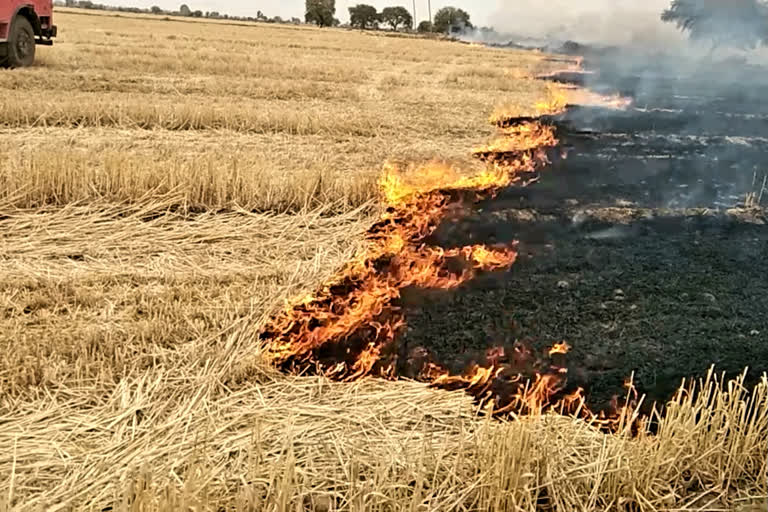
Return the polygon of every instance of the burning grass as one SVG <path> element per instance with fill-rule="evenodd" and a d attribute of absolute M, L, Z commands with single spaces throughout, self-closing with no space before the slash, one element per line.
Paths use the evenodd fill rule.
<path fill-rule="evenodd" d="M 502 166 L 492 166 L 479 175 L 464 175 L 445 165 L 431 164 L 404 174 L 396 168 L 389 168 L 381 180 L 382 200 L 385 210 L 378 222 L 368 231 L 367 250 L 343 269 L 339 277 L 325 285 L 318 294 L 306 298 L 276 317 L 264 332 L 270 359 L 277 365 L 292 369 L 314 367 L 327 376 L 353 380 L 369 374 L 392 375 L 397 364 L 392 344 L 404 323 L 395 303 L 403 290 L 410 287 L 440 289 L 456 288 L 474 277 L 477 271 L 490 271 L 510 267 L 517 257 L 514 247 L 467 246 L 450 250 L 429 246 L 425 241 L 450 211 L 460 208 L 464 201 L 475 201 L 522 180 L 525 173 L 532 173 L 546 161 L 543 149 L 557 142 L 545 126 L 527 126 L 508 136 L 515 138 L 513 144 L 518 150 L 517 160 Z M 416 369 L 416 373 L 445 374 L 433 362 Z M 323 363 L 322 351 L 331 351 L 330 364 Z M 541 138 L 542 133 L 549 133 L 550 137 Z"/>
<path fill-rule="evenodd" d="M 453 375 L 430 359 L 412 358 L 421 377 L 455 394 L 413 382 L 363 378 L 348 383 L 276 373 L 273 364 L 325 373 L 341 379 L 392 372 L 389 336 L 401 328 L 396 301 L 406 285 L 452 288 L 477 274 L 507 268 L 517 257 L 515 246 L 442 248 L 428 244 L 429 230 L 456 210 L 507 185 L 524 183 L 551 143 L 545 126 L 537 125 L 508 145 L 510 158 L 480 173 L 463 173 L 467 149 L 493 130 L 485 125 L 485 110 L 511 92 L 520 105 L 534 105 L 539 98 L 556 111 L 543 83 L 529 78 L 548 70 L 541 56 L 429 41 L 382 38 L 350 32 L 289 27 L 167 22 L 154 17 L 86 16 L 71 10 L 60 14 L 61 37 L 54 49 L 41 49 L 41 67 L 0 74 L 0 89 L 30 91 L 44 110 L 35 116 L 6 101 L 0 115 L 5 146 L 0 151 L 0 350 L 0 510 L 416 510 L 653 510 L 725 508 L 765 497 L 766 381 L 753 390 L 711 377 L 695 392 L 681 393 L 655 423 L 655 436 L 628 420 L 607 437 L 584 421 L 544 413 L 505 422 L 479 418 L 469 390 L 482 399 L 500 375 L 516 376 L 501 352 L 464 374 Z M 320 352 L 349 332 L 357 335 L 353 361 L 340 361 Z M 543 376 L 557 371 L 564 344 L 541 356 Z M 382 180 L 381 206 L 372 208 L 381 161 L 396 160 Z M 541 412 L 547 394 L 515 385 L 515 392 L 535 391 L 529 412 Z M 266 350 L 257 333 L 271 331 L 276 342 Z M 455 165 L 406 165 L 442 157 Z M 326 314 L 319 324 L 297 314 Z M 290 336 L 315 332 L 294 346 Z M 519 108 L 515 115 L 535 115 L 534 109 Z"/>

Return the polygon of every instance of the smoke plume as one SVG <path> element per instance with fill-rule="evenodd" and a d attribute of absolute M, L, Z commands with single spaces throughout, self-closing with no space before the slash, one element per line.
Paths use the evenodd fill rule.
<path fill-rule="evenodd" d="M 506 0 L 501 2 L 493 19 L 496 30 L 521 37 L 545 41 L 549 43 L 572 40 L 587 44 L 630 46 L 642 46 L 648 48 L 659 49 L 682 45 L 686 38 L 672 25 L 661 22 L 660 17 L 662 11 L 669 6 L 669 0 L 648 0 L 641 2 L 634 0 L 549 0 L 545 2 L 538 0 Z"/>

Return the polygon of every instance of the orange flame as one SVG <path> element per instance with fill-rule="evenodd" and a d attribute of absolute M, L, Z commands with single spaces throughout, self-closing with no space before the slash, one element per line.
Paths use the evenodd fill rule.
<path fill-rule="evenodd" d="M 474 155 L 489 153 L 514 153 L 521 154 L 532 149 L 536 149 L 556 146 L 559 142 L 555 136 L 555 131 L 553 127 L 549 125 L 544 125 L 538 122 L 525 122 L 521 124 L 501 129 L 503 136 L 496 139 L 486 146 L 480 146 L 473 149 Z"/>
<path fill-rule="evenodd" d="M 519 179 L 519 174 L 533 170 L 541 158 L 533 154 L 523 154 L 506 165 L 491 165 L 479 174 L 469 176 L 448 165 L 436 162 L 406 171 L 388 164 L 380 181 L 382 201 L 387 208 L 368 234 L 369 247 L 344 269 L 338 277 L 324 286 L 312 297 L 305 297 L 294 306 L 277 315 L 263 331 L 268 340 L 267 353 L 275 364 L 282 365 L 312 360 L 317 351 L 357 336 L 363 345 L 356 349 L 353 359 L 343 365 L 329 364 L 322 371 L 341 377 L 368 375 L 374 371 L 386 346 L 393 341 L 403 322 L 392 302 L 398 299 L 403 288 L 412 287 L 443 289 L 455 288 L 475 276 L 477 272 L 499 270 L 510 267 L 518 255 L 512 246 L 501 247 L 471 246 L 448 250 L 426 245 L 422 242 L 434 231 L 450 205 L 467 199 L 475 200 L 510 185 Z M 533 149 L 540 145 L 544 134 L 551 133 L 546 127 L 530 124 L 507 133 L 517 147 Z M 445 264 L 449 260 L 462 260 L 466 263 L 460 271 L 448 271 Z M 554 144 L 554 139 L 548 136 L 546 144 Z"/>
<path fill-rule="evenodd" d="M 553 346 L 549 351 L 549 355 L 551 356 L 555 354 L 567 354 L 571 348 L 566 342 L 561 342 L 563 343 L 558 343 Z"/>
<path fill-rule="evenodd" d="M 267 357 L 277 366 L 290 370 L 316 371 L 336 379 L 351 380 L 374 374 L 392 378 L 396 374 L 397 356 L 393 348 L 395 339 L 406 323 L 397 302 L 404 288 L 450 289 L 458 287 L 482 272 L 504 270 L 514 264 L 518 256 L 514 244 L 493 247 L 478 245 L 447 249 L 426 243 L 449 210 L 466 202 L 494 195 L 500 189 L 522 181 L 521 176 L 548 162 L 542 149 L 557 146 L 553 127 L 536 122 L 507 122 L 500 139 L 476 151 L 507 154 L 478 174 L 467 175 L 447 164 L 435 162 L 416 168 L 403 169 L 387 164 L 379 183 L 384 208 L 380 218 L 368 231 L 366 248 L 335 277 L 310 296 L 305 296 L 274 316 L 262 331 Z M 455 375 L 436 362 L 430 361 L 426 352 L 418 357 L 421 365 L 420 376 L 436 387 L 447 389 L 465 389 L 480 400 L 493 399 L 495 412 L 539 412 L 556 405 L 562 410 L 572 411 L 580 408 L 583 402 L 580 390 L 559 398 L 565 387 L 567 369 L 552 365 L 545 374 L 538 372 L 531 384 L 509 361 L 525 360 L 531 353 L 516 349 L 508 353 L 502 348 L 488 354 L 485 366 L 475 365 L 462 375 Z M 559 96 L 553 95 L 545 106 L 537 106 L 537 111 L 553 112 L 566 106 Z M 570 348 L 566 343 L 557 343 L 549 352 L 549 356 L 567 353 Z"/>

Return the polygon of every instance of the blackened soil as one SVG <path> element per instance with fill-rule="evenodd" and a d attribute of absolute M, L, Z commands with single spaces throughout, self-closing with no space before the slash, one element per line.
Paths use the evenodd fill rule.
<path fill-rule="evenodd" d="M 751 366 L 754 377 L 768 369 L 768 284 L 766 262 L 768 251 L 768 231 L 760 218 L 732 215 L 679 213 L 651 219 L 652 212 L 616 209 L 606 216 L 605 212 L 566 211 L 543 214 L 529 210 L 498 212 L 491 223 L 481 216 L 463 220 L 465 225 L 483 218 L 484 230 L 471 230 L 490 241 L 505 239 L 513 231 L 520 241 L 521 260 L 508 272 L 489 274 L 450 294 L 421 296 L 408 307 L 408 332 L 401 342 L 410 348 L 421 345 L 458 371 L 481 350 L 519 339 L 529 340 L 542 351 L 558 341 L 565 340 L 573 347 L 568 359 L 572 384 L 587 388 L 592 406 L 600 407 L 621 390 L 624 379 L 634 373 L 638 389 L 655 400 L 666 400 L 685 377 L 704 374 L 711 366 L 734 375 Z M 463 242 L 456 232 L 446 226 L 437 237 L 446 242 Z"/>
<path fill-rule="evenodd" d="M 653 400 L 668 400 L 683 378 L 704 375 L 711 366 L 735 376 L 749 366 L 751 380 L 768 371 L 768 231 L 765 208 L 746 209 L 739 206 L 768 169 L 768 103 L 768 72 L 751 68 L 745 71 L 706 80 L 698 73 L 684 75 L 666 68 L 618 71 L 607 62 L 596 86 L 605 92 L 624 90 L 643 100 L 625 112 L 578 108 L 559 120 L 561 141 L 570 149 L 570 157 L 542 172 L 540 182 L 523 189 L 510 189 L 439 228 L 430 243 L 447 247 L 476 243 L 520 242 L 521 258 L 509 272 L 488 274 L 451 293 L 409 293 L 403 298 L 408 328 L 400 341 L 402 354 L 423 347 L 457 372 L 489 348 L 523 339 L 542 349 L 564 339 L 573 347 L 568 359 L 570 384 L 587 388 L 591 405 L 600 409 L 615 394 L 622 394 L 624 380 L 634 373 L 636 386 Z M 751 77 L 742 87 L 739 82 L 746 73 Z"/>

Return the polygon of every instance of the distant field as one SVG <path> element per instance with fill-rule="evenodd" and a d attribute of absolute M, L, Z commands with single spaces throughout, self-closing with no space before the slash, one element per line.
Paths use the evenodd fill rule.
<path fill-rule="evenodd" d="M 40 48 L 35 68 L 0 72 L 0 482 L 0 510 L 226 510 L 315 511 L 536 510 L 543 503 L 565 510 L 606 511 L 605 497 L 616 497 L 613 510 L 662 510 L 665 504 L 680 504 L 675 493 L 691 483 L 691 509 L 726 497 L 703 494 L 693 477 L 716 479 L 754 463 L 755 429 L 727 438 L 722 432 L 742 411 L 727 401 L 737 393 L 711 388 L 710 401 L 681 403 L 658 440 L 603 435 L 575 420 L 551 417 L 504 423 L 478 419 L 469 396 L 432 390 L 413 382 L 331 383 L 323 379 L 280 375 L 259 360 L 257 332 L 264 319 L 287 301 L 313 289 L 354 255 L 377 212 L 377 181 L 386 162 L 452 161 L 471 173 L 481 165 L 470 159 L 470 149 L 494 136 L 487 119 L 497 105 L 529 114 L 551 91 L 532 77 L 558 66 L 540 54 L 490 49 L 453 42 L 310 27 L 180 20 L 60 9 L 56 20 L 60 36 L 52 48 Z M 762 497 L 754 488 L 732 490 L 735 502 L 747 504 Z M 668 461 L 687 461 L 689 472 L 679 475 Z M 711 424 L 690 420 L 707 413 L 717 417 Z"/>
<path fill-rule="evenodd" d="M 84 199 L 132 200 L 150 190 L 155 193 L 181 187 L 184 197 L 203 207 L 241 206 L 250 209 L 267 210 L 314 206 L 338 199 L 357 207 L 371 197 L 374 189 L 370 186 L 385 160 L 464 159 L 468 148 L 493 130 L 485 121 L 495 104 L 512 98 L 522 108 L 531 107 L 545 86 L 526 77 L 549 68 L 537 55 L 483 49 L 462 44 L 335 30 L 320 31 L 304 27 L 269 25 L 229 25 L 216 22 L 165 21 L 157 17 L 117 17 L 63 11 L 57 17 L 61 35 L 53 48 L 42 48 L 35 69 L 0 74 L 0 122 L 6 142 L 0 150 L 0 194 L 20 207 L 64 203 Z M 131 186 L 116 192 L 115 175 L 125 182 L 127 168 Z M 227 191 L 219 187 L 222 174 L 230 184 Z M 209 177 L 213 166 L 217 178 Z"/>

